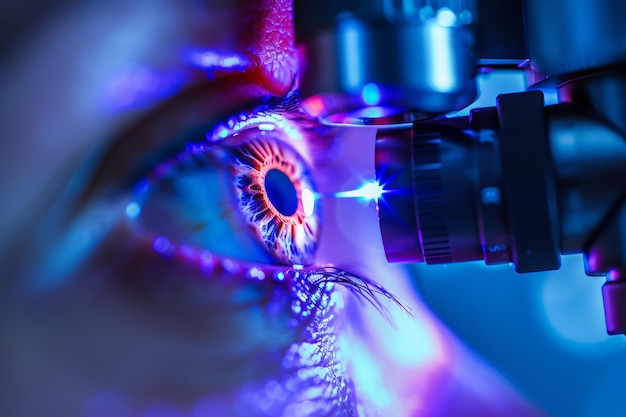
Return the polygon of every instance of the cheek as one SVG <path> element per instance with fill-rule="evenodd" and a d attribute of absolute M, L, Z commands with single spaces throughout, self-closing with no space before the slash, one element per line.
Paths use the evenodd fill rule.
<path fill-rule="evenodd" d="M 299 320 L 292 307 L 299 299 L 288 282 L 250 281 L 238 275 L 206 273 L 179 260 L 164 258 L 135 240 L 134 236 L 120 229 L 110 236 L 85 264 L 59 290 L 41 295 L 37 300 L 23 300 L 13 309 L 2 348 L 12 358 L 25 358 L 9 366 L 18 377 L 17 385 L 39 383 L 41 389 L 65 395 L 72 392 L 74 405 L 81 405 L 77 399 L 105 387 L 113 387 L 131 397 L 183 403 L 248 383 L 274 377 L 284 372 L 284 353 L 304 340 L 316 342 L 308 320 Z M 75 380 L 66 383 L 85 382 L 84 386 L 60 385 L 64 375 Z M 324 316 L 330 312 L 319 309 L 319 315 Z"/>

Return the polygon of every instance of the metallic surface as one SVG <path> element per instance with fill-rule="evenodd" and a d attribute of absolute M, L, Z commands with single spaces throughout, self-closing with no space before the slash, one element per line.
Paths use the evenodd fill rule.
<path fill-rule="evenodd" d="M 391 262 L 419 262 L 424 260 L 415 213 L 415 193 L 411 173 L 407 166 L 411 166 L 411 128 L 405 128 L 381 130 L 377 136 L 375 145 L 376 151 L 375 157 L 376 177 L 380 184 L 384 186 L 387 191 L 383 199 L 378 200 L 378 209 L 382 238 L 387 259 Z"/>
<path fill-rule="evenodd" d="M 619 132 L 611 126 L 603 123 L 602 119 L 578 106 L 567 103 L 546 107 L 552 159 L 557 181 L 561 249 L 562 253 L 577 253 L 586 248 L 593 233 L 613 205 L 617 203 L 625 184 L 623 180 L 626 176 L 626 142 Z M 589 268 L 588 273 L 595 272 Z"/>
<path fill-rule="evenodd" d="M 558 269 L 560 265 L 555 185 L 550 160 L 543 108 L 543 94 L 539 91 L 531 91 L 523 93 L 500 95 L 497 100 L 497 107 L 499 127 L 504 202 L 507 209 L 513 260 L 517 272 L 531 272 Z"/>
<path fill-rule="evenodd" d="M 610 281 L 605 284 L 602 289 L 605 309 L 605 314 L 608 333 L 614 335 L 624 333 L 624 329 L 626 329 L 626 310 L 623 305 L 626 298 L 626 282 L 622 280 L 623 281 Z"/>
<path fill-rule="evenodd" d="M 585 251 L 585 271 L 590 275 L 607 276 L 608 280 L 602 290 L 608 334 L 619 334 L 626 333 L 626 237 L 626 103 L 624 97 L 626 90 L 626 75 L 618 67 L 575 77 L 561 82 L 559 89 L 560 105 L 548 110 L 551 114 L 551 122 L 549 126 L 555 165 L 559 173 L 560 212 L 564 217 L 561 223 L 561 235 L 565 238 L 564 251 Z"/>
<path fill-rule="evenodd" d="M 574 77 L 562 81 L 558 87 L 559 102 L 573 103 L 584 108 L 590 113 L 604 120 L 606 124 L 615 128 L 620 131 L 622 135 L 626 135 L 626 74 L 622 68 L 613 68 Z"/>
<path fill-rule="evenodd" d="M 434 8 L 427 3 L 409 6 L 409 2 L 402 2 L 399 6 L 392 2 L 373 2 L 370 9 L 347 4 L 327 9 L 336 11 L 337 15 L 329 16 L 325 19 L 327 26 L 312 29 L 300 41 L 301 53 L 304 59 L 300 80 L 301 88 L 305 96 L 331 92 L 341 92 L 354 98 L 361 95 L 365 86 L 372 83 L 379 87 L 380 94 L 376 104 L 380 104 L 435 113 L 442 113 L 462 108 L 472 102 L 476 95 L 476 87 L 474 77 L 476 73 L 475 39 L 471 26 L 476 13 L 474 1 L 452 2 L 440 2 L 439 7 Z"/>
<path fill-rule="evenodd" d="M 477 173 L 477 184 L 476 201 L 478 220 L 477 218 L 484 261 L 488 265 L 507 263 L 512 261 L 511 247 L 508 243 L 508 229 L 505 214 L 501 183 L 502 169 L 499 159 L 499 143 L 497 135 L 497 110 L 493 108 L 485 108 L 481 109 L 474 109 L 470 114 L 470 124 L 472 129 L 478 132 L 474 144 L 474 160 Z"/>
<path fill-rule="evenodd" d="M 546 76 L 553 76 L 582 71 L 623 63 L 626 59 L 626 26 L 623 19 L 626 14 L 626 2 L 619 0 L 597 0 L 593 1 L 583 0 L 526 0 L 526 13 L 530 59 L 534 69 Z"/>
<path fill-rule="evenodd" d="M 437 264 L 482 259 L 482 251 L 476 219 L 475 199 L 476 189 L 476 174 L 472 157 L 472 137 L 454 126 L 449 126 L 426 122 L 413 132 L 412 167 L 417 210 L 416 214 L 418 222 L 425 261 L 429 264 Z M 468 125 L 467 118 L 460 118 L 457 122 L 462 125 Z"/>

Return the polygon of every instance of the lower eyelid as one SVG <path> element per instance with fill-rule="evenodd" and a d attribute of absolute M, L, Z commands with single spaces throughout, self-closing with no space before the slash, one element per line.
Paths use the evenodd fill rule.
<path fill-rule="evenodd" d="M 282 266 L 261 264 L 234 259 L 185 244 L 177 245 L 160 235 L 149 240 L 143 235 L 143 250 L 159 255 L 164 259 L 178 263 L 209 279 L 228 276 L 238 279 L 244 279 L 250 282 L 269 282 L 280 285 L 294 293 L 298 298 L 292 305 L 292 314 L 304 320 L 310 315 L 312 294 L 320 290 L 331 295 L 337 284 L 345 288 L 360 301 L 366 301 L 384 317 L 390 321 L 388 307 L 397 308 L 412 317 L 410 306 L 376 282 L 367 277 L 358 275 L 333 266 Z M 341 309 L 344 303 L 339 294 L 336 294 L 331 306 Z"/>
<path fill-rule="evenodd" d="M 150 239 L 143 236 L 144 245 L 162 257 L 184 263 L 188 267 L 194 268 L 198 272 L 210 277 L 214 275 L 220 276 L 227 275 L 258 281 L 270 280 L 276 282 L 286 282 L 299 277 L 300 272 L 292 267 L 284 267 L 267 264 L 260 264 L 236 259 L 187 244 L 176 244 L 164 236 L 156 236 Z"/>

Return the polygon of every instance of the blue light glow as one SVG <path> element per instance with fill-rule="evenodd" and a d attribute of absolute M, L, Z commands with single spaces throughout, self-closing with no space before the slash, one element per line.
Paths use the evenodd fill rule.
<path fill-rule="evenodd" d="M 258 126 L 259 131 L 260 130 L 265 131 L 272 131 L 274 130 L 276 126 L 270 123 L 263 123 Z"/>
<path fill-rule="evenodd" d="M 442 7 L 444 8 L 439 9 L 437 13 L 437 20 L 440 25 L 446 27 L 451 27 L 455 25 L 457 20 L 456 14 L 450 9 L 446 7 Z"/>
<path fill-rule="evenodd" d="M 280 129 L 286 134 L 288 138 L 298 142 L 302 139 L 302 135 L 297 125 L 285 117 L 277 113 L 272 113 L 268 114 L 264 113 L 242 113 L 231 118 L 225 123 L 219 124 L 211 131 L 207 135 L 208 142 L 219 142 L 229 136 L 236 134 L 253 127 L 261 131 L 272 131 L 276 129 Z"/>
<path fill-rule="evenodd" d="M 430 40 L 427 44 L 427 55 L 431 64 L 431 71 L 429 75 L 430 83 L 434 90 L 442 92 L 447 92 L 453 90 L 455 86 L 455 74 L 452 73 L 452 69 L 456 67 L 455 59 L 452 48 L 453 43 L 452 38 L 452 33 L 449 28 L 436 25 L 429 25 L 429 32 Z"/>
<path fill-rule="evenodd" d="M 362 93 L 362 99 L 365 104 L 373 106 L 377 105 L 380 101 L 381 96 L 379 87 L 373 83 L 369 83 L 363 86 Z"/>
<path fill-rule="evenodd" d="M 342 28 L 343 45 L 344 47 L 341 55 L 346 69 L 345 74 L 346 79 L 343 80 L 347 88 L 354 90 L 358 88 L 362 84 L 363 80 L 361 65 L 361 52 L 363 48 L 360 41 L 360 33 L 361 29 L 358 23 L 352 20 L 343 23 Z"/>
<path fill-rule="evenodd" d="M 192 66 L 209 71 L 224 71 L 228 72 L 241 71 L 248 67 L 250 64 L 249 60 L 244 56 L 236 53 L 220 52 L 212 50 L 193 50 L 188 52 L 187 57 L 187 62 Z"/>
<path fill-rule="evenodd" d="M 381 118 L 389 115 L 392 110 L 388 107 L 376 106 L 366 107 L 357 111 L 352 113 L 355 117 L 366 118 Z"/>
<path fill-rule="evenodd" d="M 338 198 L 360 198 L 367 201 L 374 200 L 378 199 L 385 191 L 382 185 L 376 181 L 368 182 L 358 189 L 338 192 L 333 195 Z"/>
<path fill-rule="evenodd" d="M 127 216 L 131 219 L 135 219 L 140 215 L 141 211 L 141 206 L 135 202 L 131 202 L 133 203 L 128 204 L 125 211 Z"/>

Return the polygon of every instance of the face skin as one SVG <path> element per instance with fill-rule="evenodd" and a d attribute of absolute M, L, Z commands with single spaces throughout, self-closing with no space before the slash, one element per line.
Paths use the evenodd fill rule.
<path fill-rule="evenodd" d="M 227 223 L 233 236 L 248 235 L 228 197 L 221 206 L 215 200 L 227 182 L 221 168 L 211 167 L 211 185 L 182 163 L 173 165 L 167 175 L 155 174 L 196 136 L 185 133 L 197 128 L 204 134 L 245 105 L 269 97 L 281 98 L 291 90 L 297 73 L 290 2 L 168 0 L 91 2 L 46 9 L 35 0 L 15 6 L 4 14 L 29 24 L 6 26 L 15 41 L 5 48 L 0 81 L 0 125 L 4 127 L 0 158 L 0 250 L 3 275 L 0 294 L 0 356 L 1 416 L 94 416 L 333 415 L 402 416 L 541 415 L 493 372 L 467 351 L 422 306 L 405 270 L 387 265 L 382 254 L 374 205 L 350 200 L 321 202 L 323 232 L 315 264 L 344 265 L 381 283 L 413 308 L 414 320 L 390 303 L 386 305 L 394 325 L 345 290 L 265 264 L 243 250 L 228 253 L 225 241 L 212 227 L 201 226 L 202 234 L 179 228 L 193 223 L 181 214 L 199 215 L 194 224 Z M 326 142 L 319 133 L 307 133 L 297 142 L 279 125 L 268 135 L 281 149 L 291 145 L 309 167 L 321 191 L 353 187 L 371 170 L 370 157 L 357 140 L 374 135 L 351 129 L 333 133 Z M 133 186 L 143 174 L 152 177 L 141 217 L 128 215 L 127 207 L 137 196 Z M 303 132 L 311 132 L 311 122 L 294 110 L 278 112 Z M 187 209 L 201 201 L 217 206 L 211 211 Z M 223 151 L 233 138 L 202 152 Z M 167 245 L 156 244 L 155 236 L 167 235 Z M 210 187 L 210 194 L 194 195 L 199 187 Z M 28 8 L 42 11 L 29 21 Z M 263 280 L 250 271 L 264 270 Z"/>

